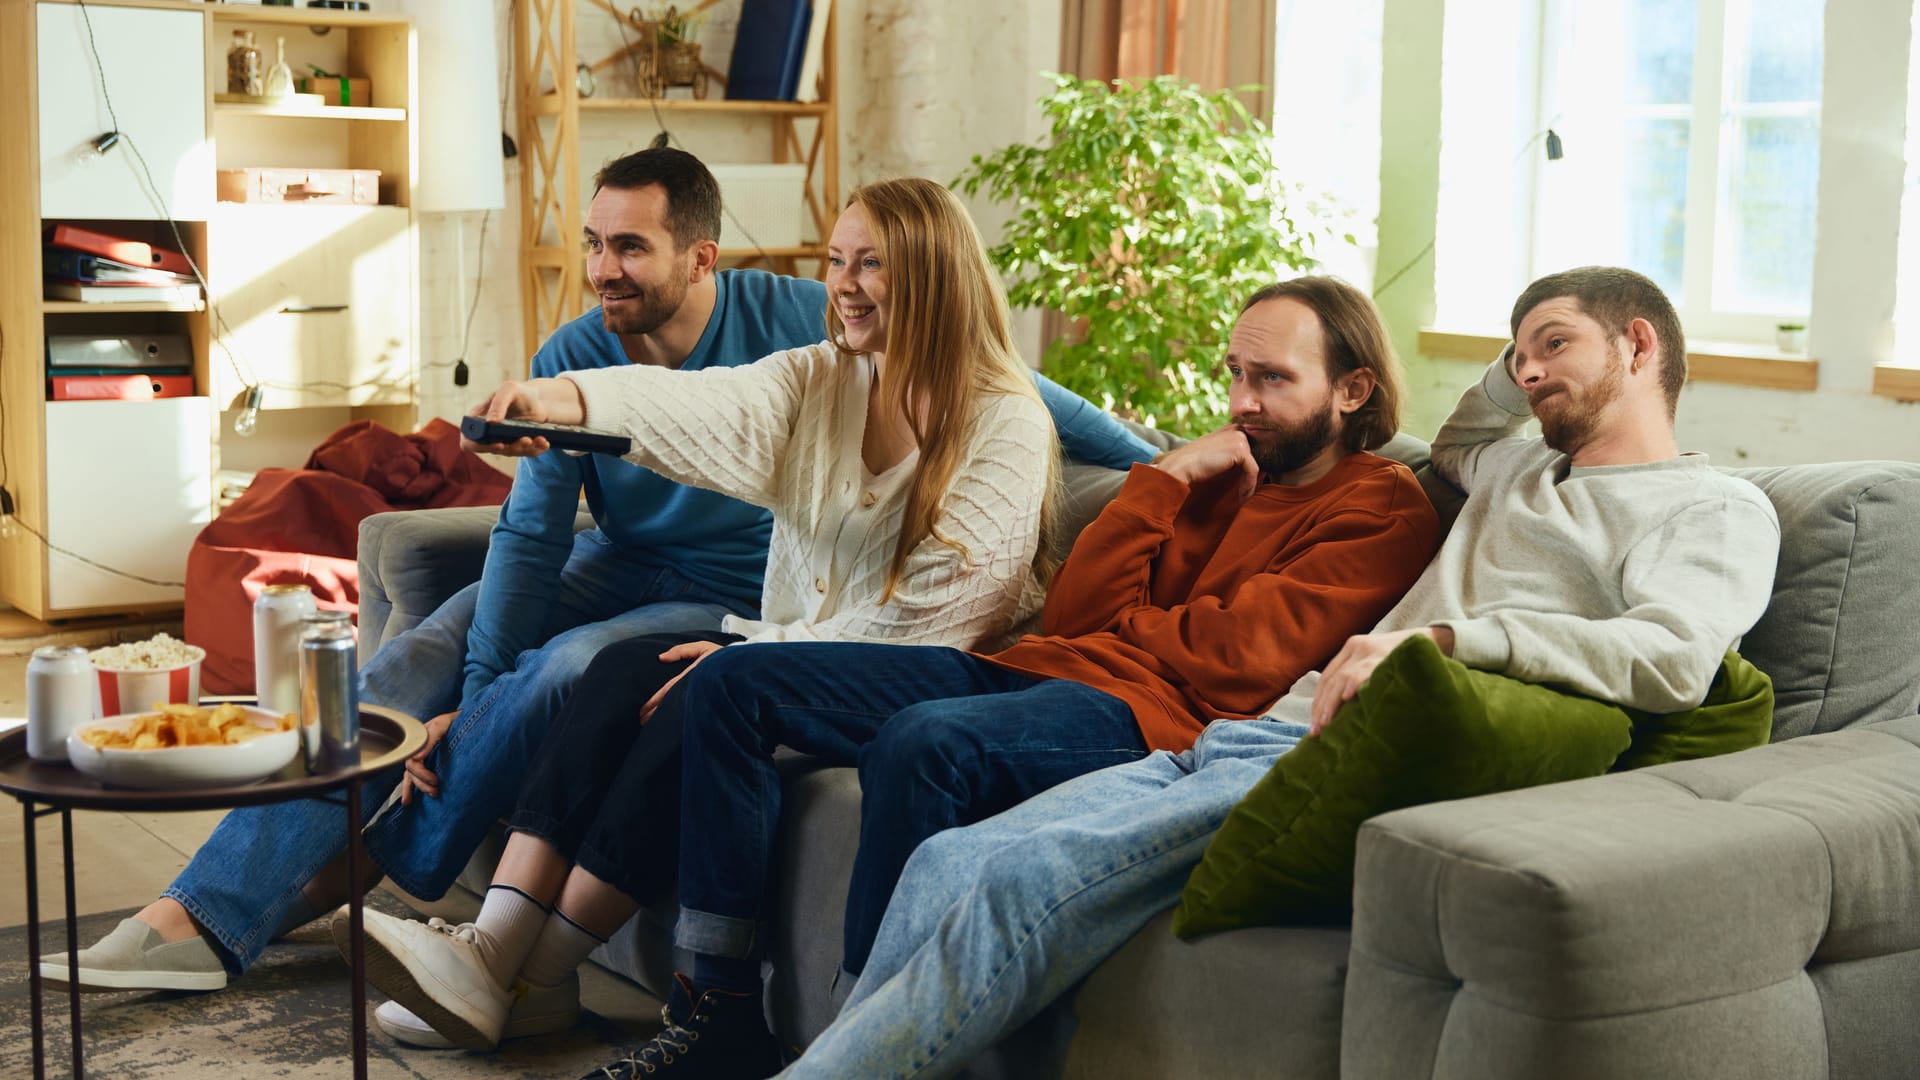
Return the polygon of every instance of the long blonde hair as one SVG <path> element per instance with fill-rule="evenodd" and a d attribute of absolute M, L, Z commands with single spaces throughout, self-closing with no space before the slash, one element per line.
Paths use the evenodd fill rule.
<path fill-rule="evenodd" d="M 921 455 L 909 487 L 898 541 L 880 600 L 890 599 L 913 550 L 929 535 L 970 558 L 964 546 L 934 528 L 986 394 L 1017 394 L 1039 402 L 1032 375 L 1013 346 L 1006 295 L 988 260 L 979 232 L 960 200 L 940 184 L 921 178 L 903 178 L 870 183 L 853 190 L 846 205 L 864 208 L 889 288 L 888 327 L 880 399 L 906 415 Z M 1037 579 L 1045 583 L 1054 568 L 1052 551 L 1060 513 L 1059 445 L 1049 423 L 1048 475 L 1041 512 L 1039 541 L 1032 567 Z M 826 315 L 830 340 L 849 357 L 844 324 L 830 302 Z"/>

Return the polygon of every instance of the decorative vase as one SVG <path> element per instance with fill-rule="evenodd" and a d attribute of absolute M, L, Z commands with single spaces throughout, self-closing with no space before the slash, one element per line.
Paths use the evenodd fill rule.
<path fill-rule="evenodd" d="M 285 59 L 285 37 L 280 35 L 277 39 L 276 61 L 272 66 L 266 77 L 263 92 L 266 96 L 276 98 L 290 98 L 296 92 L 291 69 Z"/>

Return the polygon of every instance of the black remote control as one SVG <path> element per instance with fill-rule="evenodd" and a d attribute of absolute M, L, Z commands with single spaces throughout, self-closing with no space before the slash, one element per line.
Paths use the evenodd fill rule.
<path fill-rule="evenodd" d="M 631 439 L 627 436 L 576 426 L 512 419 L 490 422 L 481 416 L 467 415 L 461 419 L 462 436 L 476 443 L 512 443 L 521 438 L 544 438 L 553 449 L 597 452 L 621 456 L 631 452 Z"/>

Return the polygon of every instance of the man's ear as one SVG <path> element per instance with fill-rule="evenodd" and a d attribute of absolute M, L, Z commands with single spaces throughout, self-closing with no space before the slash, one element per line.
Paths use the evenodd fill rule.
<path fill-rule="evenodd" d="M 1627 326 L 1625 335 L 1629 349 L 1629 373 L 1636 373 L 1649 366 L 1657 374 L 1659 361 L 1658 350 L 1660 344 L 1657 333 L 1648 320 L 1635 317 Z"/>
<path fill-rule="evenodd" d="M 1363 406 L 1369 399 L 1376 385 L 1376 378 L 1373 371 L 1366 369 L 1358 369 L 1342 376 L 1336 385 L 1337 409 L 1344 415 L 1353 413 Z"/>
<path fill-rule="evenodd" d="M 693 248 L 689 274 L 689 284 L 696 284 L 716 272 L 719 248 L 717 242 L 710 240 L 703 240 L 696 243 Z"/>

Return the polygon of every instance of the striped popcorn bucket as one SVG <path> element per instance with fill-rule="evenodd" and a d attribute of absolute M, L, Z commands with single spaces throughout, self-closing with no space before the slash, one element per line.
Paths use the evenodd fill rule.
<path fill-rule="evenodd" d="M 205 651 L 194 646 L 195 658 L 183 664 L 169 668 L 115 668 L 94 664 L 98 680 L 101 715 L 106 716 L 145 711 L 158 704 L 167 703 L 198 705 L 200 696 L 200 673 Z"/>

